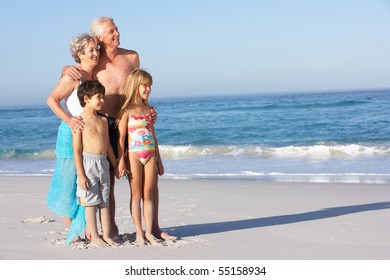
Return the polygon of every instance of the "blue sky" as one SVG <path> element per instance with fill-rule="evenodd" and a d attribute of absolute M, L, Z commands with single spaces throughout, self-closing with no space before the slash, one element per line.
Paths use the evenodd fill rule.
<path fill-rule="evenodd" d="M 140 54 L 141 66 L 150 72 L 154 78 L 152 98 L 184 96 L 293 92 L 303 92 L 335 90 L 390 88 L 390 0 L 253 0 L 233 1 L 229 0 L 159 1 L 128 1 L 74 0 L 62 1 L 17 0 L 0 2 L 0 21 L 2 28 L 0 60 L 2 64 L 0 79 L 1 107 L 6 106 L 43 104 L 58 81 L 62 67 L 74 63 L 69 52 L 69 43 L 72 37 L 88 30 L 93 19 L 102 15 L 113 16 L 121 33 L 121 47 L 135 50 Z"/>

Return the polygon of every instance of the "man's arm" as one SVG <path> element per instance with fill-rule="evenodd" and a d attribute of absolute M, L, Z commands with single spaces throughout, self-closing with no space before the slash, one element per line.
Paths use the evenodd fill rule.
<path fill-rule="evenodd" d="M 149 104 L 149 113 L 151 116 L 153 123 L 155 123 L 157 119 L 158 114 L 157 113 L 156 108 L 154 106 L 150 106 Z"/>
<path fill-rule="evenodd" d="M 81 76 L 79 69 L 78 70 L 75 66 L 69 65 L 65 66 L 64 65 L 61 75 L 62 78 L 65 75 L 69 76 L 72 80 L 80 80 Z"/>

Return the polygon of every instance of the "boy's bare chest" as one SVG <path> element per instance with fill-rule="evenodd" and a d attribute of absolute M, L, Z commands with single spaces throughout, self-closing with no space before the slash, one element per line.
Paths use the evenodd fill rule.
<path fill-rule="evenodd" d="M 103 134 L 104 136 L 105 130 L 105 126 L 104 126 L 102 121 L 100 120 L 96 121 L 88 120 L 90 121 L 86 121 L 84 127 L 83 132 L 83 136 L 85 136 L 89 138 L 101 138 Z"/>

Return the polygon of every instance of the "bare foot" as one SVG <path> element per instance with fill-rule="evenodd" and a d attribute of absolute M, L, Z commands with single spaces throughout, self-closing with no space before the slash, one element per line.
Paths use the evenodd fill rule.
<path fill-rule="evenodd" d="M 91 235 L 88 229 L 86 229 L 85 232 L 85 239 L 90 241 L 91 239 Z"/>
<path fill-rule="evenodd" d="M 137 237 L 135 241 L 133 243 L 134 245 L 139 246 L 145 245 L 147 244 L 146 240 L 142 237 Z"/>
<path fill-rule="evenodd" d="M 169 235 L 169 234 L 165 232 L 161 232 L 160 237 L 161 235 L 161 238 L 168 241 L 172 241 L 177 240 L 177 237 L 175 236 Z"/>
<path fill-rule="evenodd" d="M 77 237 L 71 242 L 75 243 L 83 241 L 84 240 L 80 237 Z"/>
<path fill-rule="evenodd" d="M 153 245 L 155 245 L 161 242 L 161 240 L 156 238 L 153 234 L 145 234 L 146 239 Z"/>
<path fill-rule="evenodd" d="M 110 238 L 104 238 L 104 241 L 109 245 L 113 247 L 117 247 L 120 245 L 112 239 Z"/>
<path fill-rule="evenodd" d="M 105 247 L 109 246 L 108 245 L 104 240 L 99 237 L 97 238 L 95 238 L 91 239 L 91 245 L 99 248 Z"/>

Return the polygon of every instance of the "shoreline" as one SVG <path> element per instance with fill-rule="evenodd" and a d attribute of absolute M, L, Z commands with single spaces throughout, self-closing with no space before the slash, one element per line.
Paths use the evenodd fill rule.
<path fill-rule="evenodd" d="M 163 179 L 159 180 L 160 202 L 159 222 L 164 230 L 179 237 L 177 241 L 164 242 L 158 245 L 135 246 L 132 242 L 134 230 L 128 208 L 130 193 L 126 180 L 117 180 L 115 188 L 116 200 L 116 220 L 119 227 L 121 247 L 97 249 L 89 247 L 87 243 L 79 244 L 65 245 L 66 228 L 61 217 L 51 212 L 47 207 L 45 200 L 51 176 L 1 176 L 0 189 L 1 226 L 0 233 L 0 260 L 61 260 L 102 259 L 129 260 L 252 260 L 256 259 L 269 260 L 390 260 L 390 184 L 334 183 L 300 183 L 217 180 L 181 180 Z"/>
<path fill-rule="evenodd" d="M 390 184 L 390 174 L 360 173 L 335 174 L 333 173 L 305 174 L 306 173 L 298 174 L 281 173 L 263 174 L 191 174 L 193 175 L 185 174 L 170 174 L 168 173 L 158 179 L 162 181 L 206 181 L 237 182 L 273 183 L 309 183 L 350 184 Z M 52 173 L 32 174 L 26 173 L 20 174 L 16 173 L 0 173 L 0 178 L 7 177 L 52 177 Z"/>

